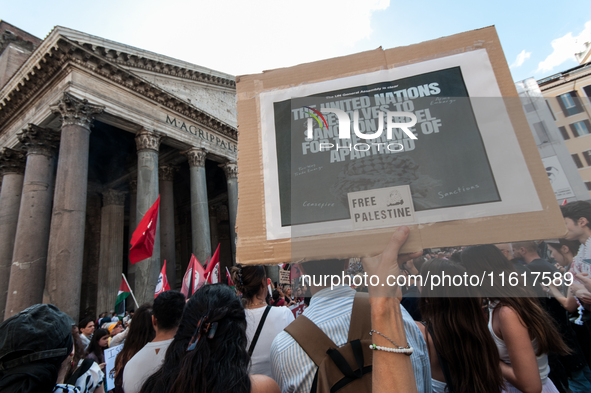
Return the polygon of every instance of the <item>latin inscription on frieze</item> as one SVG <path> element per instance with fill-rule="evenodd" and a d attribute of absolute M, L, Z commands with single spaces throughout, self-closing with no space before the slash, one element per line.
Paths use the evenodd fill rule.
<path fill-rule="evenodd" d="M 192 124 L 188 124 L 181 120 L 177 120 L 177 119 L 166 114 L 166 123 L 180 130 L 181 130 L 217 146 L 221 148 L 229 150 L 230 152 L 237 153 L 237 146 L 233 143 L 219 137 L 212 133 L 205 131 L 198 127 Z"/>

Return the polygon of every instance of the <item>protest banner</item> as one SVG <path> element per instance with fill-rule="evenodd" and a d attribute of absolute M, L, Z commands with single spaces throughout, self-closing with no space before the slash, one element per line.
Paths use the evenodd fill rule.
<path fill-rule="evenodd" d="M 117 346 L 105 349 L 104 351 L 105 363 L 106 385 L 105 391 L 113 390 L 115 386 L 114 374 L 115 360 L 117 355 L 123 348 L 123 344 Z"/>
<path fill-rule="evenodd" d="M 238 237 L 237 260 L 244 265 L 374 255 L 384 249 L 395 226 L 409 225 L 411 233 L 403 251 L 408 252 L 429 248 L 561 237 L 565 232 L 564 223 L 523 111 L 494 26 L 405 47 L 373 51 L 245 76 L 238 77 L 238 122 L 241 131 L 239 149 L 240 170 L 238 179 L 241 190 L 237 219 Z M 265 209 L 256 209 L 262 199 Z"/>

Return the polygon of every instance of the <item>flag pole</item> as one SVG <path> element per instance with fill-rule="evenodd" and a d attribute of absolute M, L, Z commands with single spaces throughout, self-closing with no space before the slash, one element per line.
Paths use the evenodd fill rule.
<path fill-rule="evenodd" d="M 127 285 L 130 290 L 131 295 L 135 303 L 136 307 L 136 309 L 140 307 L 139 306 L 131 288 L 123 272 L 122 274 L 123 278 L 125 281 Z"/>

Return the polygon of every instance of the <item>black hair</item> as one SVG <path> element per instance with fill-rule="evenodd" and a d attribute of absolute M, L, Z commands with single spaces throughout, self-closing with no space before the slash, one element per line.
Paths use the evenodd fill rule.
<path fill-rule="evenodd" d="M 583 201 L 576 201 L 567 204 L 560 207 L 563 217 L 572 219 L 575 223 L 582 217 L 586 218 L 588 222 L 586 226 L 591 229 L 591 203 Z"/>
<path fill-rule="evenodd" d="M 153 314 L 157 322 L 158 329 L 166 330 L 170 330 L 175 328 L 179 325 L 185 304 L 185 297 L 181 292 L 175 291 L 165 291 L 158 295 L 153 304 Z"/>
<path fill-rule="evenodd" d="M 104 348 L 100 347 L 99 341 L 102 337 L 111 335 L 107 329 L 97 329 L 94 333 L 89 345 L 88 344 L 87 353 L 88 354 L 94 353 L 98 360 L 104 358 Z"/>
<path fill-rule="evenodd" d="M 266 278 L 266 273 L 263 266 L 243 266 L 239 265 L 232 268 L 231 272 L 233 281 L 239 291 L 243 294 L 243 298 L 251 300 L 260 292 L 262 286 L 267 286 L 263 282 Z"/>
<path fill-rule="evenodd" d="M 139 393 L 189 393 L 224 392 L 250 393 L 251 384 L 248 372 L 250 360 L 246 347 L 246 318 L 244 309 L 233 289 L 224 284 L 205 285 L 194 294 L 186 305 L 178 330 L 166 353 L 164 361 L 160 369 L 146 380 Z M 186 351 L 194 335 L 198 323 L 203 317 L 207 317 L 206 323 L 218 322 L 217 330 L 212 338 L 203 335 L 193 350 Z"/>
<path fill-rule="evenodd" d="M 88 317 L 84 318 L 79 322 L 78 327 L 81 330 L 85 328 L 88 324 L 89 323 L 94 321 L 91 317 Z"/>

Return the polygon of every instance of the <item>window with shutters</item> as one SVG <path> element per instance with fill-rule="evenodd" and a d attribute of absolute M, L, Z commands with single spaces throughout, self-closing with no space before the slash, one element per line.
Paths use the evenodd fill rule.
<path fill-rule="evenodd" d="M 582 162 L 579 157 L 578 154 L 572 154 L 572 157 L 578 169 L 579 168 L 583 168 L 583 166 Z"/>
<path fill-rule="evenodd" d="M 559 126 L 561 127 L 558 127 L 560 132 L 561 132 L 563 139 L 566 140 L 570 139 L 570 134 L 569 136 L 568 132 L 564 126 Z"/>
<path fill-rule="evenodd" d="M 571 92 L 558 96 L 558 102 L 563 112 L 565 117 L 571 116 L 582 112 L 583 108 L 580 102 L 580 100 L 576 91 L 571 91 Z"/>
<path fill-rule="evenodd" d="M 588 120 L 584 120 L 579 122 L 573 123 L 569 125 L 575 137 L 579 137 L 591 134 L 591 124 Z"/>

